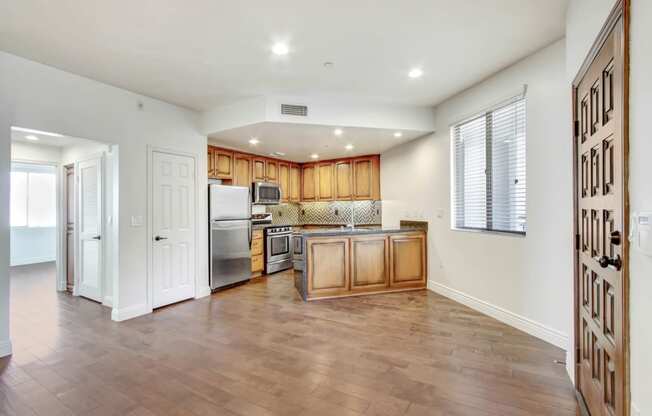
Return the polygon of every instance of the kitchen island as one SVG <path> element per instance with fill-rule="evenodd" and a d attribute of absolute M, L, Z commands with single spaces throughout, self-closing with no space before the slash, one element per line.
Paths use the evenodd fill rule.
<path fill-rule="evenodd" d="M 423 229 L 410 227 L 394 228 L 384 228 L 347 228 L 302 230 L 295 233 L 295 286 L 303 299 L 307 301 L 319 299 L 366 295 L 372 294 L 425 289 L 427 281 L 427 258 L 426 233 Z"/>

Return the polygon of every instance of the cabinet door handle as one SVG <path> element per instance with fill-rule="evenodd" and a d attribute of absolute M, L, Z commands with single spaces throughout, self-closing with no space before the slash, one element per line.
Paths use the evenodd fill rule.
<path fill-rule="evenodd" d="M 166 240 L 169 238 L 165 237 L 157 236 L 153 239 L 156 241 Z"/>

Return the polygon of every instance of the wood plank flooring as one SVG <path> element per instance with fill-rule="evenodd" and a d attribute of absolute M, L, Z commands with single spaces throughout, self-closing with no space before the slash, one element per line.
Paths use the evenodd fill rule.
<path fill-rule="evenodd" d="M 359 415 L 514 415 L 579 415 L 574 393 L 563 366 L 552 362 L 566 358 L 561 350 L 429 291 L 401 293 L 304 303 L 295 292 L 291 274 L 281 273 L 206 298 L 170 306 L 147 316 L 120 323 L 111 322 L 109 309 L 93 302 L 54 291 L 54 269 L 52 264 L 14 268 L 12 272 L 12 333 L 15 355 L 0 361 L 0 415 L 226 415 L 230 416 Z"/>

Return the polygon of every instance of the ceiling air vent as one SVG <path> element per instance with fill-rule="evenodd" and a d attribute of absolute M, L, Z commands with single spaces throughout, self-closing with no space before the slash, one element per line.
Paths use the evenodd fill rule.
<path fill-rule="evenodd" d="M 304 105 L 281 104 L 281 114 L 286 115 L 306 117 L 308 111 L 308 107 Z"/>

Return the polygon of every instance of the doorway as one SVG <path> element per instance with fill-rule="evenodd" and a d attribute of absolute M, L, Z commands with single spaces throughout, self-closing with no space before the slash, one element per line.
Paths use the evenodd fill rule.
<path fill-rule="evenodd" d="M 112 227 L 106 223 L 112 212 L 112 189 L 105 190 L 105 182 L 113 183 L 111 164 L 117 163 L 117 147 L 89 140 L 21 127 L 12 127 L 12 166 L 10 194 L 11 238 L 10 248 L 12 253 L 10 276 L 12 283 L 11 307 L 21 311 L 31 293 L 40 293 L 41 303 L 55 307 L 66 293 L 109 306 L 111 302 L 111 286 L 110 251 L 105 243 L 112 243 Z"/>
<path fill-rule="evenodd" d="M 576 241 L 575 254 L 575 344 L 576 348 L 575 377 L 578 394 L 592 416 L 629 415 L 628 304 L 629 243 L 626 234 L 629 228 L 628 199 L 628 2 L 619 1 L 600 33 L 573 84 L 575 183 L 574 189 Z"/>

